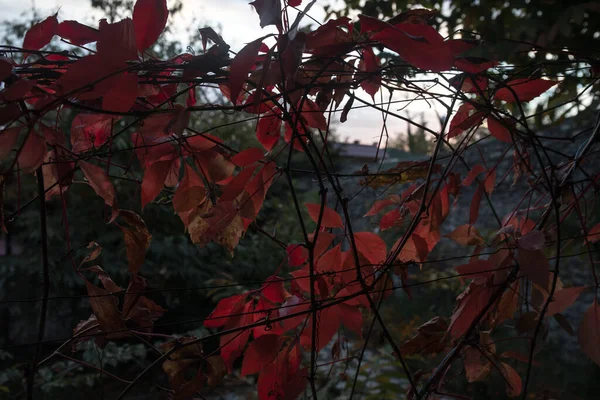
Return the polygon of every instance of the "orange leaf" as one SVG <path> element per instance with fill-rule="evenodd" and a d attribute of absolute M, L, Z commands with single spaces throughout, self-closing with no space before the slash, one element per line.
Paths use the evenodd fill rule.
<path fill-rule="evenodd" d="M 549 305 L 547 309 L 546 316 L 548 317 L 553 315 L 557 313 L 561 313 L 573 304 L 577 299 L 582 292 L 588 288 L 585 285 L 580 287 L 573 287 L 565 288 L 555 292 L 552 300 Z"/>
<path fill-rule="evenodd" d="M 103 198 L 106 204 L 110 206 L 115 206 L 115 190 L 113 185 L 108 178 L 108 176 L 103 168 L 90 164 L 84 161 L 80 160 L 79 165 L 90 185 L 99 196 Z"/>
<path fill-rule="evenodd" d="M 474 226 L 468 224 L 457 227 L 453 232 L 445 236 L 453 240 L 457 243 L 463 246 L 482 245 L 486 243 L 478 231 Z"/>

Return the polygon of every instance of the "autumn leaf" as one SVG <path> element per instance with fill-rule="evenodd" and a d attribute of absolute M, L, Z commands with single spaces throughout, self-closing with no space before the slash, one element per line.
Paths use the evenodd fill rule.
<path fill-rule="evenodd" d="M 354 236 L 357 250 L 373 265 L 379 265 L 385 261 L 387 254 L 386 244 L 380 236 L 371 232 L 356 232 Z"/>
<path fill-rule="evenodd" d="M 549 262 L 547 258 L 541 250 L 527 250 L 520 247 L 517 258 L 519 266 L 526 276 L 539 286 L 542 290 L 548 290 L 550 279 Z"/>
<path fill-rule="evenodd" d="M 123 73 L 117 77 L 112 86 L 103 97 L 102 103 L 102 107 L 104 110 L 118 112 L 128 112 L 135 103 L 138 95 L 138 76 L 134 73 Z"/>
<path fill-rule="evenodd" d="M 20 133 L 23 129 L 20 127 L 13 127 L 0 131 L 0 161 L 4 160 L 6 156 L 10 154 L 14 148 Z"/>
<path fill-rule="evenodd" d="M 410 161 L 399 162 L 394 168 L 381 172 L 375 176 L 366 178 L 360 181 L 361 185 L 377 189 L 381 187 L 388 186 L 395 184 L 401 184 L 411 182 L 420 179 L 425 179 L 427 176 L 430 168 L 430 164 L 426 162 Z M 434 164 L 432 170 L 433 173 L 437 173 L 441 171 L 441 166 L 438 164 Z"/>
<path fill-rule="evenodd" d="M 23 45 L 23 49 L 28 50 L 39 50 L 50 42 L 51 40 L 58 31 L 58 22 L 56 14 L 38 23 L 34 24 L 25 34 Z M 30 53 L 24 53 L 23 62 L 29 57 Z"/>
<path fill-rule="evenodd" d="M 587 239 L 589 243 L 594 243 L 600 240 L 600 223 L 598 223 L 588 231 Z"/>
<path fill-rule="evenodd" d="M 597 345 L 600 343 L 600 307 L 597 301 L 594 301 L 590 306 L 584 315 L 578 330 L 578 340 L 582 350 L 590 359 L 598 365 L 600 365 L 600 346 Z"/>
<path fill-rule="evenodd" d="M 129 271 L 133 273 L 137 273 L 141 267 L 143 263 L 147 249 L 149 248 L 152 236 L 150 234 L 143 219 L 132 211 L 124 210 L 120 210 L 119 214 L 126 226 L 118 225 L 124 235 L 129 268 Z"/>
<path fill-rule="evenodd" d="M 453 138 L 470 129 L 480 124 L 484 118 L 484 113 L 476 111 L 475 107 L 469 103 L 463 103 L 459 108 L 450 123 L 448 134 L 449 139 Z"/>
<path fill-rule="evenodd" d="M 245 229 L 242 219 L 234 207 L 232 202 L 219 202 L 214 208 L 211 203 L 207 201 L 193 211 L 189 218 L 189 222 L 188 229 L 192 242 L 202 247 L 206 246 L 209 242 L 214 241 L 229 250 L 232 254 L 240 239 Z"/>
<path fill-rule="evenodd" d="M 405 60 L 417 68 L 439 72 L 451 69 L 454 62 L 454 55 L 450 46 L 445 42 L 440 34 L 432 27 L 428 25 L 414 24 L 409 24 L 403 23 L 383 30 L 371 36 L 371 39 L 378 41 L 388 48 L 396 52 Z"/>
<path fill-rule="evenodd" d="M 447 341 L 447 337 L 446 332 L 448 328 L 447 322 L 443 319 L 439 317 L 435 317 L 417 328 L 417 334 L 410 339 L 404 342 L 401 348 L 402 353 L 406 355 L 420 354 L 425 355 L 432 354 L 436 354 L 440 352 L 445 348 Z"/>
<path fill-rule="evenodd" d="M 506 87 L 501 87 L 495 94 L 494 98 L 497 100 L 502 100 L 508 102 L 527 102 L 539 96 L 557 84 L 559 82 L 537 78 L 539 79 L 519 78 L 510 81 L 506 83 Z"/>
<path fill-rule="evenodd" d="M 475 245 L 477 246 L 485 244 L 484 240 L 478 231 L 474 226 L 468 224 L 457 227 L 454 231 L 449 234 L 445 236 L 451 239 L 457 243 L 463 246 L 471 246 Z"/>
<path fill-rule="evenodd" d="M 244 376 L 259 373 L 265 366 L 273 361 L 279 352 L 278 345 L 280 339 L 279 335 L 270 334 L 264 335 L 252 341 L 245 352 L 241 371 L 241 375 Z"/>
<path fill-rule="evenodd" d="M 514 368 L 508 364 L 502 362 L 500 371 L 506 380 L 507 384 L 507 393 L 509 397 L 516 397 L 520 395 L 522 391 L 522 382 L 521 378 Z"/>
<path fill-rule="evenodd" d="M 169 12 L 166 4 L 166 0 L 137 0 L 133 10 L 133 21 L 135 32 L 135 36 L 137 48 L 142 53 L 158 40 L 157 39 L 164 29 L 167 21 Z"/>
<path fill-rule="evenodd" d="M 239 167 L 245 167 L 254 163 L 260 160 L 264 157 L 264 153 L 260 148 L 251 147 L 240 152 L 231 158 L 232 163 Z"/>
<path fill-rule="evenodd" d="M 327 228 L 343 228 L 343 222 L 341 217 L 336 211 L 325 205 L 324 204 L 323 209 L 321 222 L 321 226 Z M 321 212 L 321 204 L 310 204 L 306 203 L 305 205 L 312 220 L 316 223 L 318 223 Z"/>
<path fill-rule="evenodd" d="M 361 79 L 360 82 L 361 87 L 374 99 L 375 94 L 377 93 L 381 84 L 381 77 L 379 73 L 379 61 L 375 55 L 371 47 L 367 47 L 363 49 L 362 56 L 359 66 L 359 70 L 365 73 L 367 79 Z"/>
<path fill-rule="evenodd" d="M 141 186 L 141 204 L 143 208 L 155 199 L 162 190 L 170 170 L 172 162 L 172 160 L 161 160 L 153 163 L 147 166 L 145 170 Z"/>
<path fill-rule="evenodd" d="M 42 163 L 46 155 L 46 144 L 43 138 L 33 131 L 30 131 L 18 156 L 18 164 L 23 173 L 29 173 L 35 171 Z"/>
<path fill-rule="evenodd" d="M 228 83 L 230 92 L 230 99 L 238 99 L 249 72 L 254 65 L 257 55 L 262 43 L 262 37 L 248 44 L 241 49 L 233 59 L 230 66 Z"/>
<path fill-rule="evenodd" d="M 488 116 L 487 121 L 488 128 L 492 136 L 493 136 L 500 141 L 507 143 L 513 143 L 510 127 L 514 127 L 514 123 L 511 124 L 510 120 L 504 119 L 501 121 L 491 116 Z"/>
<path fill-rule="evenodd" d="M 588 288 L 587 286 L 582 286 L 578 287 L 571 287 L 562 289 L 555 292 L 553 296 L 552 300 L 549 304 L 545 315 L 548 317 L 558 313 L 562 313 L 564 311 L 574 303 L 582 292 Z"/>
<path fill-rule="evenodd" d="M 107 291 L 96 286 L 86 280 L 85 281 L 90 302 L 93 312 L 97 319 L 101 329 L 105 334 L 107 338 L 118 338 L 127 336 L 128 332 L 124 321 L 118 308 L 119 303 L 118 298 L 112 295 Z"/>
<path fill-rule="evenodd" d="M 57 29 L 57 34 L 62 38 L 67 40 L 74 45 L 83 45 L 98 41 L 100 37 L 98 30 L 73 20 L 68 20 L 60 23 Z"/>
<path fill-rule="evenodd" d="M 108 178 L 106 171 L 100 167 L 88 163 L 81 160 L 78 163 L 87 180 L 98 196 L 102 197 L 107 205 L 111 206 L 116 212 L 116 195 L 114 187 Z M 115 212 L 111 220 L 117 217 Z"/>

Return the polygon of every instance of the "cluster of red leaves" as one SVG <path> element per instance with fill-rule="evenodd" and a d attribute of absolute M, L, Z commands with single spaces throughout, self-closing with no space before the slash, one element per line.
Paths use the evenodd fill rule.
<path fill-rule="evenodd" d="M 285 142 L 300 152 L 309 150 L 313 130 L 328 130 L 327 109 L 350 95 L 341 117 L 343 123 L 352 107 L 352 88 L 360 87 L 374 98 L 382 83 L 381 61 L 375 51 L 380 45 L 395 52 L 411 67 L 431 72 L 460 71 L 450 84 L 470 100 L 460 105 L 449 125 L 447 139 L 454 139 L 486 122 L 492 137 L 511 145 L 519 140 L 518 121 L 505 112 L 491 113 L 484 104 L 520 103 L 533 100 L 558 83 L 541 78 L 498 81 L 488 70 L 497 65 L 497 60 L 474 60 L 463 55 L 478 45 L 461 39 L 445 39 L 427 23 L 433 14 L 430 10 L 410 10 L 387 22 L 361 15 L 356 23 L 345 17 L 329 21 L 312 32 L 285 31 L 280 1 L 258 0 L 252 3 L 263 27 L 273 24 L 280 31 L 270 49 L 263 38 L 248 43 L 230 60 L 229 47 L 211 28 L 201 29 L 205 53 L 196 55 L 185 53 L 146 69 L 146 55 L 166 26 L 168 11 L 165 0 L 137 0 L 131 17 L 112 23 L 102 20 L 96 28 L 52 16 L 31 27 L 25 37 L 22 63 L 6 58 L 0 59 L 0 80 L 6 83 L 0 99 L 0 158 L 23 173 L 42 172 L 47 199 L 66 193 L 78 170 L 111 211 L 110 222 L 123 231 L 131 279 L 124 291 L 98 266 L 78 270 L 87 288 L 94 314 L 75 328 L 75 344 L 94 336 L 97 343 L 130 336 L 132 331 L 149 331 L 165 310 L 140 293 L 147 285 L 139 273 L 152 237 L 141 217 L 118 207 L 116 190 L 109 177 L 110 161 L 95 157 L 99 149 L 111 147 L 115 126 L 123 117 L 134 115 L 137 123 L 130 139 L 143 172 L 140 192 L 142 209 L 160 197 L 165 186 L 173 188 L 172 204 L 194 243 L 203 246 L 214 241 L 233 253 L 240 239 L 257 217 L 269 189 L 281 171 L 270 156 L 283 134 Z M 573 303 L 586 287 L 552 288 L 553 274 L 545 251 L 546 235 L 531 220 L 511 213 L 503 222 L 503 228 L 487 241 L 476 228 L 482 198 L 493 193 L 496 185 L 496 169 L 476 164 L 463 180 L 455 173 L 440 176 L 442 165 L 406 161 L 383 173 L 365 178 L 362 185 L 377 189 L 407 183 L 411 186 L 374 203 L 366 218 L 387 210 L 379 220 L 380 231 L 401 231 L 409 220 L 414 221 L 389 249 L 378 233 L 352 231 L 346 219 L 325 204 L 306 204 L 306 211 L 317 227 L 304 243 L 288 245 L 287 252 L 290 280 L 271 275 L 259 289 L 222 299 L 204 323 L 207 328 L 221 328 L 219 356 L 205 356 L 197 339 L 187 338 L 165 344 L 163 350 L 171 355 L 162 364 L 177 398 L 188 398 L 204 386 L 214 386 L 243 357 L 241 375 L 258 374 L 258 392 L 261 399 L 296 398 L 307 386 L 309 372 L 302 362 L 306 353 L 322 351 L 337 335 L 337 359 L 343 331 L 361 339 L 364 312 L 390 291 L 388 274 L 393 271 L 406 284 L 408 265 L 424 263 L 442 238 L 441 228 L 460 192 L 476 183 L 467 223 L 445 235 L 459 245 L 474 249 L 470 262 L 455 268 L 467 283 L 448 322 L 438 316 L 420 327 L 416 335 L 401 346 L 404 353 L 436 354 L 477 330 L 479 339 L 461 350 L 468 382 L 481 380 L 495 370 L 503 375 L 510 396 L 521 393 L 521 377 L 505 360 L 525 358 L 509 351 L 498 355 L 491 336 L 496 328 L 516 315 L 519 280 L 508 279 L 515 268 L 533 284 L 533 312 L 519 326 L 530 326 L 543 317 L 556 317 Z M 213 135 L 187 130 L 192 107 L 197 104 L 195 83 L 178 92 L 179 81 L 214 76 L 225 76 L 218 87 L 234 107 L 257 116 L 256 137 L 264 149 L 252 148 L 234 152 Z M 600 331 L 598 304 L 593 302 L 579 328 L 579 342 L 588 356 L 600 364 L 597 342 Z M 76 46 L 96 43 L 96 51 L 78 58 L 40 52 L 56 35 Z M 51 110 L 80 107 L 90 110 L 74 116 L 69 136 L 38 118 Z M 587 231 L 587 243 L 599 240 L 600 224 Z M 82 276 L 92 271 L 102 283 L 102 289 Z M 52 74 L 16 73 L 26 67 Z M 497 249 L 489 258 L 479 254 L 488 246 Z M 181 94 L 186 95 L 185 106 L 174 103 Z M 93 261 L 100 252 L 94 251 L 83 262 Z M 288 0 L 287 5 L 294 7 L 302 2 Z M 33 53 L 42 56 L 27 64 Z"/>

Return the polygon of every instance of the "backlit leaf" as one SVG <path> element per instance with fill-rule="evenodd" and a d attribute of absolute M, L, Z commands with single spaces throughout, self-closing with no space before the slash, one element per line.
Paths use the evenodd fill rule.
<path fill-rule="evenodd" d="M 495 94 L 494 98 L 498 100 L 503 100 L 509 102 L 517 102 L 515 101 L 526 102 L 532 100 L 544 93 L 552 87 L 556 85 L 559 82 L 538 78 L 539 79 L 519 78 L 507 82 L 506 87 L 501 87 Z"/>
<path fill-rule="evenodd" d="M 22 47 L 27 50 L 38 50 L 40 49 L 49 43 L 58 30 L 58 21 L 56 15 L 53 15 L 40 22 L 33 25 L 25 34 L 23 45 Z M 25 53 L 24 58 L 24 62 L 28 57 L 30 53 Z"/>
<path fill-rule="evenodd" d="M 230 66 L 228 85 L 229 83 L 230 99 L 238 99 L 249 72 L 254 65 L 258 53 L 262 43 L 262 38 L 249 43 L 241 49 L 233 59 Z"/>
<path fill-rule="evenodd" d="M 165 28 L 169 12 L 166 4 L 166 0 L 137 0 L 133 12 L 133 20 L 137 49 L 142 52 L 149 48 L 154 43 Z"/>

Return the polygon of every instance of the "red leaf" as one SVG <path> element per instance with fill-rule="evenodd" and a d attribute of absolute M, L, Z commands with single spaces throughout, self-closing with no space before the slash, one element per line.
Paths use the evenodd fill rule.
<path fill-rule="evenodd" d="M 30 131 L 19 155 L 18 160 L 18 164 L 23 173 L 29 173 L 35 171 L 42 163 L 46 155 L 46 145 L 43 138 L 32 131 Z"/>
<path fill-rule="evenodd" d="M 224 187 L 222 195 L 219 197 L 220 201 L 232 201 L 236 199 L 243 191 L 246 186 L 249 182 L 252 177 L 255 170 L 256 170 L 257 166 L 250 166 L 245 168 L 241 171 Z"/>
<path fill-rule="evenodd" d="M 282 121 L 275 112 L 275 114 L 267 115 L 260 118 L 256 129 L 256 135 L 257 139 L 263 146 L 269 152 L 277 143 L 280 137 Z"/>
<path fill-rule="evenodd" d="M 483 121 L 484 116 L 484 112 L 476 112 L 471 115 L 471 111 L 474 111 L 474 107 L 468 103 L 463 103 L 459 108 L 457 112 L 451 121 L 449 130 L 448 134 L 448 138 L 450 139 L 457 136 L 463 132 L 468 130 L 479 124 Z"/>
<path fill-rule="evenodd" d="M 0 131 L 0 162 L 12 151 L 20 133 L 22 129 L 21 127 L 13 127 Z"/>
<path fill-rule="evenodd" d="M 303 245 L 299 244 L 295 244 L 293 245 L 288 245 L 286 249 L 288 256 L 288 264 L 292 267 L 297 267 L 303 265 L 307 261 L 308 257 L 308 251 Z"/>
<path fill-rule="evenodd" d="M 104 199 L 106 204 L 113 207 L 115 204 L 115 190 L 113 185 L 108 178 L 108 176 L 103 168 L 90 164 L 84 161 L 80 160 L 79 165 L 90 185 L 98 195 Z"/>
<path fill-rule="evenodd" d="M 475 227 L 471 225 L 463 225 L 458 227 L 451 233 L 445 236 L 453 240 L 460 245 L 465 246 L 477 245 L 477 246 L 485 244 L 485 242 Z"/>
<path fill-rule="evenodd" d="M 521 378 L 517 372 L 515 371 L 513 367 L 507 364 L 502 362 L 502 366 L 501 370 L 503 375 L 507 382 L 507 392 L 508 396 L 513 397 L 519 396 L 522 391 L 522 382 Z"/>
<path fill-rule="evenodd" d="M 334 210 L 329 207 L 325 205 L 323 209 L 323 214 L 321 224 L 322 227 L 329 228 L 343 228 L 343 224 L 341 216 Z M 314 222 L 318 222 L 320 213 L 321 205 L 319 204 L 305 204 L 306 207 L 311 218 Z"/>
<path fill-rule="evenodd" d="M 172 164 L 172 160 L 164 160 L 155 162 L 147 166 L 145 170 L 142 182 L 141 189 L 142 209 L 149 203 L 156 198 L 163 188 L 166 179 Z"/>
<path fill-rule="evenodd" d="M 485 167 L 480 164 L 476 165 L 470 169 L 465 179 L 463 180 L 462 185 L 465 186 L 470 186 L 478 175 L 486 171 Z"/>
<path fill-rule="evenodd" d="M 248 73 L 254 65 L 260 48 L 262 43 L 262 38 L 249 43 L 236 54 L 231 63 L 228 82 L 230 91 L 230 99 L 238 99 L 240 93 L 246 80 Z"/>
<path fill-rule="evenodd" d="M 537 78 L 539 79 L 520 78 L 507 82 L 508 87 L 501 87 L 496 93 L 494 97 L 497 100 L 501 100 L 509 102 L 517 102 L 515 101 L 526 102 L 532 100 L 545 92 L 558 83 L 559 82 Z M 513 92 L 516 94 L 516 99 Z"/>
<path fill-rule="evenodd" d="M 495 186 L 496 180 L 496 168 L 493 168 L 486 176 L 484 183 L 483 183 L 485 191 L 489 194 L 493 192 Z"/>
<path fill-rule="evenodd" d="M 545 237 L 543 232 L 539 230 L 533 230 L 521 236 L 518 240 L 518 247 L 522 249 L 535 251 L 536 250 L 543 250 L 545 243 Z"/>
<path fill-rule="evenodd" d="M 432 27 L 428 25 L 418 24 L 398 24 L 391 28 L 387 28 L 373 35 L 371 39 L 378 41 L 390 49 L 398 53 L 403 59 L 417 68 L 439 72 L 451 69 L 454 62 L 454 56 L 452 52 L 451 46 L 444 42 L 440 34 Z"/>
<path fill-rule="evenodd" d="M 387 250 L 386 245 L 382 238 L 376 234 L 371 232 L 359 232 L 354 234 L 355 241 L 357 249 L 371 264 L 378 265 L 385 261 L 387 254 Z"/>
<path fill-rule="evenodd" d="M 181 214 L 191 210 L 203 203 L 206 198 L 206 191 L 202 180 L 189 164 L 185 163 L 184 166 L 184 176 L 173 196 L 173 204 L 174 210 L 180 214 L 180 217 L 184 217 Z M 187 228 L 187 217 L 184 222 Z"/>
<path fill-rule="evenodd" d="M 479 210 L 482 197 L 484 192 L 484 187 L 481 183 L 477 188 L 473 196 L 470 207 L 469 222 L 470 225 L 474 225 L 478 218 L 479 214 Z"/>
<path fill-rule="evenodd" d="M 400 201 L 400 197 L 396 195 L 393 195 L 388 197 L 388 199 L 382 200 L 376 200 L 370 210 L 364 215 L 365 217 L 370 216 L 376 215 L 378 213 L 384 208 L 390 205 L 394 204 L 398 204 Z"/>
<path fill-rule="evenodd" d="M 58 30 L 58 21 L 55 14 L 32 26 L 26 33 L 22 47 L 26 50 L 38 50 L 40 49 L 49 43 Z M 30 53 L 25 53 L 24 58 L 24 62 L 28 57 Z"/>
<path fill-rule="evenodd" d="M 254 163 L 262 159 L 264 156 L 263 150 L 253 147 L 242 151 L 237 154 L 231 158 L 231 162 L 237 166 L 241 167 L 245 167 Z"/>
<path fill-rule="evenodd" d="M 282 303 L 289 297 L 290 297 L 289 293 L 285 290 L 282 279 L 280 277 L 273 275 L 266 279 L 264 284 L 260 289 L 261 295 L 271 303 Z"/>
<path fill-rule="evenodd" d="M 487 278 L 497 269 L 493 262 L 489 260 L 485 260 L 477 259 L 465 264 L 455 267 L 456 271 L 467 279 L 475 279 L 481 277 Z"/>
<path fill-rule="evenodd" d="M 288 3 L 289 6 L 293 7 L 297 7 L 301 5 L 302 1 L 303 0 L 289 0 Z"/>
<path fill-rule="evenodd" d="M 69 41 L 75 45 L 83 45 L 98 41 L 100 37 L 99 31 L 93 28 L 75 21 L 69 20 L 60 23 L 57 29 L 57 33 L 60 37 Z"/>
<path fill-rule="evenodd" d="M 582 350 L 588 357 L 598 365 L 600 365 L 600 346 L 597 344 L 600 343 L 600 307 L 596 300 L 595 302 L 589 307 L 582 320 L 578 330 L 578 340 Z"/>
<path fill-rule="evenodd" d="M 74 118 L 71 127 L 71 133 L 70 137 L 73 152 L 78 153 L 86 151 L 100 146 L 106 142 L 111 131 L 112 124 L 114 121 L 114 117 L 110 115 L 98 114 L 89 114 L 81 113 Z"/>
<path fill-rule="evenodd" d="M 138 56 L 137 52 L 135 35 L 133 22 L 129 17 L 120 21 L 110 24 L 104 19 L 100 20 L 99 29 L 100 38 L 97 43 L 98 54 L 114 63 L 132 60 L 137 60 Z"/>
<path fill-rule="evenodd" d="M 490 115 L 487 119 L 488 128 L 492 136 L 493 136 L 500 141 L 507 143 L 512 143 L 512 137 L 510 131 L 505 125 L 512 125 L 506 118 L 501 122 L 495 118 Z"/>
<path fill-rule="evenodd" d="M 244 376 L 259 373 L 265 366 L 273 361 L 279 352 L 278 346 L 279 342 L 279 335 L 268 334 L 260 337 L 252 341 L 245 352 L 241 372 L 241 376 Z"/>
<path fill-rule="evenodd" d="M 367 77 L 366 79 L 361 79 L 360 82 L 361 87 L 374 99 L 374 95 L 378 92 L 381 84 L 381 77 L 378 72 L 379 68 L 379 60 L 375 55 L 371 47 L 363 48 L 362 57 L 359 66 L 359 70 L 366 73 Z"/>
<path fill-rule="evenodd" d="M 12 74 L 13 66 L 13 65 L 8 58 L 0 57 L 0 82 L 4 81 L 7 78 Z"/>
<path fill-rule="evenodd" d="M 380 229 L 383 231 L 388 229 L 396 225 L 399 225 L 403 220 L 402 215 L 398 209 L 395 209 L 391 211 L 384 214 L 380 221 Z"/>
<path fill-rule="evenodd" d="M 327 129 L 327 122 L 325 118 L 324 114 L 316 103 L 309 99 L 305 97 L 302 112 L 302 117 L 306 120 L 306 124 L 310 127 L 323 130 Z"/>
<path fill-rule="evenodd" d="M 165 28 L 169 12 L 166 4 L 166 0 L 137 0 L 133 12 L 133 20 L 137 49 L 142 53 L 158 40 L 157 39 Z"/>
<path fill-rule="evenodd" d="M 484 284 L 478 284 L 477 281 L 473 281 L 464 292 L 457 297 L 457 306 L 452 316 L 449 328 L 449 332 L 454 339 L 458 338 L 465 333 L 487 304 L 493 292 Z"/>
<path fill-rule="evenodd" d="M 577 299 L 582 292 L 588 288 L 584 286 L 579 287 L 573 287 L 565 288 L 555 292 L 552 301 L 549 303 L 546 314 L 546 318 L 558 313 L 561 313 L 573 304 Z"/>
<path fill-rule="evenodd" d="M 549 283 L 550 279 L 549 264 L 548 260 L 541 250 L 526 250 L 521 248 L 518 253 L 518 257 L 517 257 L 520 268 L 528 278 L 544 290 L 548 290 Z"/>
<path fill-rule="evenodd" d="M 102 102 L 102 108 L 105 110 L 119 112 L 128 112 L 134 104 L 137 98 L 138 88 L 138 76 L 134 73 L 123 73 L 114 81 L 114 85 L 104 96 Z"/>
<path fill-rule="evenodd" d="M 600 240 L 600 222 L 593 227 L 589 230 L 588 234 L 587 239 L 590 243 L 594 243 Z"/>
<path fill-rule="evenodd" d="M 216 307 L 208 317 L 204 320 L 204 326 L 208 328 L 217 328 L 226 325 L 229 321 L 230 318 L 236 318 L 231 314 L 237 314 L 243 308 L 248 294 L 238 294 L 220 300 Z"/>

